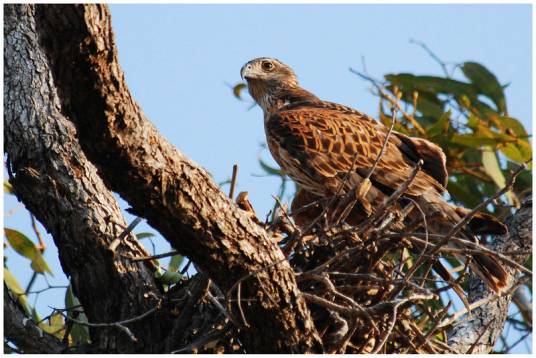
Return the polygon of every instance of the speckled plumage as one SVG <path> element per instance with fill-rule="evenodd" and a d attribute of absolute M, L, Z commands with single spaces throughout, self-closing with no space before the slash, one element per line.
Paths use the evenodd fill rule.
<path fill-rule="evenodd" d="M 299 211 L 300 207 L 319 198 L 327 198 L 337 194 L 344 194 L 361 183 L 373 166 L 388 133 L 388 128 L 381 123 L 358 111 L 342 105 L 321 100 L 313 94 L 299 87 L 295 74 L 289 67 L 277 60 L 268 58 L 260 58 L 248 62 L 242 69 L 241 74 L 248 82 L 249 92 L 263 110 L 266 136 L 270 152 L 281 167 L 300 187 L 291 211 Z M 386 198 L 407 180 L 416 164 L 421 158 L 424 164 L 403 196 L 411 198 L 426 211 L 430 231 L 444 234 L 465 215 L 467 209 L 457 207 L 447 203 L 443 197 L 448 179 L 445 154 L 438 146 L 424 139 L 409 137 L 394 131 L 388 141 L 386 148 L 370 178 L 372 186 L 364 196 L 356 198 L 357 204 L 346 221 L 354 225 L 371 214 Z M 482 255 L 473 255 L 472 269 L 497 292 L 503 289 L 508 279 L 506 272 L 494 258 Z M 472 240 L 477 240 L 472 233 L 506 233 L 506 227 L 493 217 L 483 214 L 478 214 L 464 233 Z M 318 215 L 318 208 L 309 210 L 293 217 L 301 227 L 311 220 L 311 215 Z"/>

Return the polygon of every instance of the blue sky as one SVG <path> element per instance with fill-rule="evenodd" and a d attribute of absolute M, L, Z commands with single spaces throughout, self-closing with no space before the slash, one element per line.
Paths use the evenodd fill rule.
<path fill-rule="evenodd" d="M 260 154 L 268 163 L 273 163 L 268 152 L 259 150 L 264 137 L 261 109 L 257 107 L 248 110 L 250 103 L 236 100 L 228 86 L 240 81 L 239 70 L 250 59 L 261 56 L 276 57 L 294 68 L 303 86 L 324 99 L 349 105 L 376 117 L 379 102 L 370 92 L 368 84 L 349 72 L 349 67 L 362 69 L 361 58 L 365 57 L 368 73 L 377 77 L 394 72 L 412 72 L 418 74 L 441 74 L 441 68 L 419 47 L 410 43 L 410 38 L 424 42 L 444 61 L 453 63 L 469 60 L 482 63 L 496 74 L 501 83 L 508 84 L 506 95 L 510 115 L 520 119 L 532 134 L 531 5 L 203 5 L 117 5 L 110 5 L 120 61 L 130 89 L 148 117 L 166 137 L 184 153 L 208 170 L 218 183 L 230 178 L 233 163 L 239 165 L 237 191 L 249 191 L 252 204 L 262 218 L 273 205 L 272 195 L 277 193 L 279 182 L 274 178 L 255 176 L 262 173 L 257 160 Z M 25 285 L 29 278 L 28 264 L 7 248 L 8 264 Z M 28 216 L 22 209 L 5 219 L 6 226 L 17 228 L 32 237 Z M 47 306 L 63 305 L 57 301 L 64 292 L 56 290 L 39 298 L 39 308 L 45 312 Z M 62 282 L 56 251 L 51 243 L 45 256 L 58 274 L 51 281 Z M 17 205 L 13 198 L 7 197 L 5 203 L 6 213 Z M 163 239 L 158 239 L 157 249 L 164 251 L 169 248 Z M 145 225 L 140 225 L 138 232 L 152 230 Z"/>

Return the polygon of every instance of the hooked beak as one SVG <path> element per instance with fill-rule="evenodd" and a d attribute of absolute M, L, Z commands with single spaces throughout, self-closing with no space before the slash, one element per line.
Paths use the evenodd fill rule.
<path fill-rule="evenodd" d="M 246 63 L 241 69 L 240 74 L 242 79 L 247 79 L 251 78 L 251 73 L 252 67 L 250 63 Z"/>

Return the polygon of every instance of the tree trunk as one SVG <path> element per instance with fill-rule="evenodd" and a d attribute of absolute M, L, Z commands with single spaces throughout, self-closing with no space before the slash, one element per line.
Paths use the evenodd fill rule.
<path fill-rule="evenodd" d="M 476 277 L 472 276 L 469 282 L 469 301 L 473 303 L 482 300 L 490 300 L 471 312 L 472 316 L 452 328 L 450 332 L 448 342 L 451 347 L 462 353 L 469 353 L 480 354 L 489 353 L 502 333 L 507 316 L 509 305 L 515 290 L 504 296 L 499 298 L 491 291 Z M 515 216 L 511 217 L 507 223 L 509 228 L 509 234 L 494 239 L 490 247 L 496 251 L 502 253 L 520 251 L 531 252 L 532 248 L 532 195 L 524 200 L 521 207 Z M 521 264 L 525 262 L 529 255 L 529 253 L 514 256 L 515 261 Z M 508 273 L 515 277 L 517 271 L 507 267 Z"/>
<path fill-rule="evenodd" d="M 51 233 L 58 248 L 63 269 L 69 277 L 91 324 L 92 352 L 133 352 L 168 353 L 190 343 L 194 336 L 204 342 L 214 334 L 232 334 L 247 353 L 323 353 L 324 347 L 308 306 L 297 284 L 294 270 L 268 232 L 221 192 L 208 173 L 172 146 L 147 119 L 129 92 L 119 65 L 108 9 L 105 5 L 5 5 L 4 127 L 9 176 L 17 196 Z M 130 259 L 148 255 L 132 234 L 127 234 L 116 251 L 110 244 L 124 232 L 126 224 L 111 191 L 118 192 L 131 206 L 132 213 L 147 219 L 177 251 L 191 259 L 202 273 L 164 292 L 147 262 Z M 504 322 L 509 298 L 502 299 L 490 319 L 498 319 L 492 329 L 482 324 L 468 325 L 464 334 L 479 334 L 483 327 L 490 331 L 485 346 L 492 346 Z M 7 336 L 25 347 L 32 342 L 21 335 L 21 317 L 15 306 L 5 307 L 16 330 L 6 330 Z M 46 336 L 26 351 L 52 353 L 62 349 Z M 461 351 L 468 351 L 459 338 L 463 329 L 460 324 L 452 332 L 449 343 Z M 218 291 L 232 300 L 225 308 L 211 294 Z M 396 313 L 398 308 L 386 305 L 387 311 Z M 28 328 L 29 336 L 35 336 L 33 326 Z M 94 326 L 105 322 L 112 323 L 106 327 Z M 339 329 L 340 338 L 350 339 Z M 471 286 L 474 294 L 481 289 Z M 213 332 L 215 326 L 221 326 L 220 331 Z M 247 297 L 247 303 L 236 304 Z"/>
<path fill-rule="evenodd" d="M 181 253 L 188 256 L 226 292 L 240 281 L 242 294 L 255 299 L 243 307 L 248 329 L 241 330 L 240 337 L 247 350 L 253 352 L 301 352 L 320 351 L 320 342 L 288 262 L 266 232 L 225 196 L 205 171 L 185 157 L 165 140 L 145 117 L 130 95 L 118 64 L 108 9 L 102 5 L 35 6 L 35 27 L 33 6 L 8 5 L 6 21 L 8 44 L 6 51 L 6 141 L 13 181 L 18 196 L 51 232 L 60 250 L 62 263 L 92 322 L 111 322 L 134 316 L 155 306 L 161 297 L 151 276 L 140 263 L 132 263 L 119 254 L 114 257 L 107 250 L 112 239 L 118 236 L 124 226 L 115 202 L 79 148 L 78 140 L 88 157 L 99 168 L 99 173 L 109 187 L 124 197 L 132 206 L 133 212 L 144 217 Z M 102 348 L 121 351 L 144 351 L 121 334 L 107 343 L 108 333 L 100 333 Z M 156 343 L 152 335 L 162 336 L 145 326 L 144 333 L 134 331 L 146 341 Z M 98 205 L 94 212 L 87 209 L 90 204 Z M 66 119 L 76 123 L 77 132 Z M 39 142 L 32 147 L 27 141 Z M 82 191 L 92 189 L 91 195 Z"/>

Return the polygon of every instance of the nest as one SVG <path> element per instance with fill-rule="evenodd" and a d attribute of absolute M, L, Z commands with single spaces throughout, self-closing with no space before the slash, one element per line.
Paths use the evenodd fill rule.
<path fill-rule="evenodd" d="M 317 223 L 310 234 L 304 235 L 293 225 L 281 205 L 271 227 L 275 235 L 280 234 L 283 238 L 280 243 L 283 251 L 289 254 L 289 260 L 297 275 L 298 285 L 309 305 L 315 325 L 320 333 L 326 353 L 448 353 L 453 351 L 446 345 L 446 325 L 442 324 L 449 307 L 442 304 L 440 300 L 441 293 L 449 290 L 455 286 L 458 294 L 463 294 L 459 283 L 465 275 L 466 266 L 456 280 L 439 260 L 439 256 L 427 254 L 434 245 L 422 246 L 423 239 L 390 230 L 404 219 L 403 213 L 386 208 L 358 227 L 343 225 L 333 226 Z M 443 277 L 435 273 L 434 269 L 440 271 Z"/>

